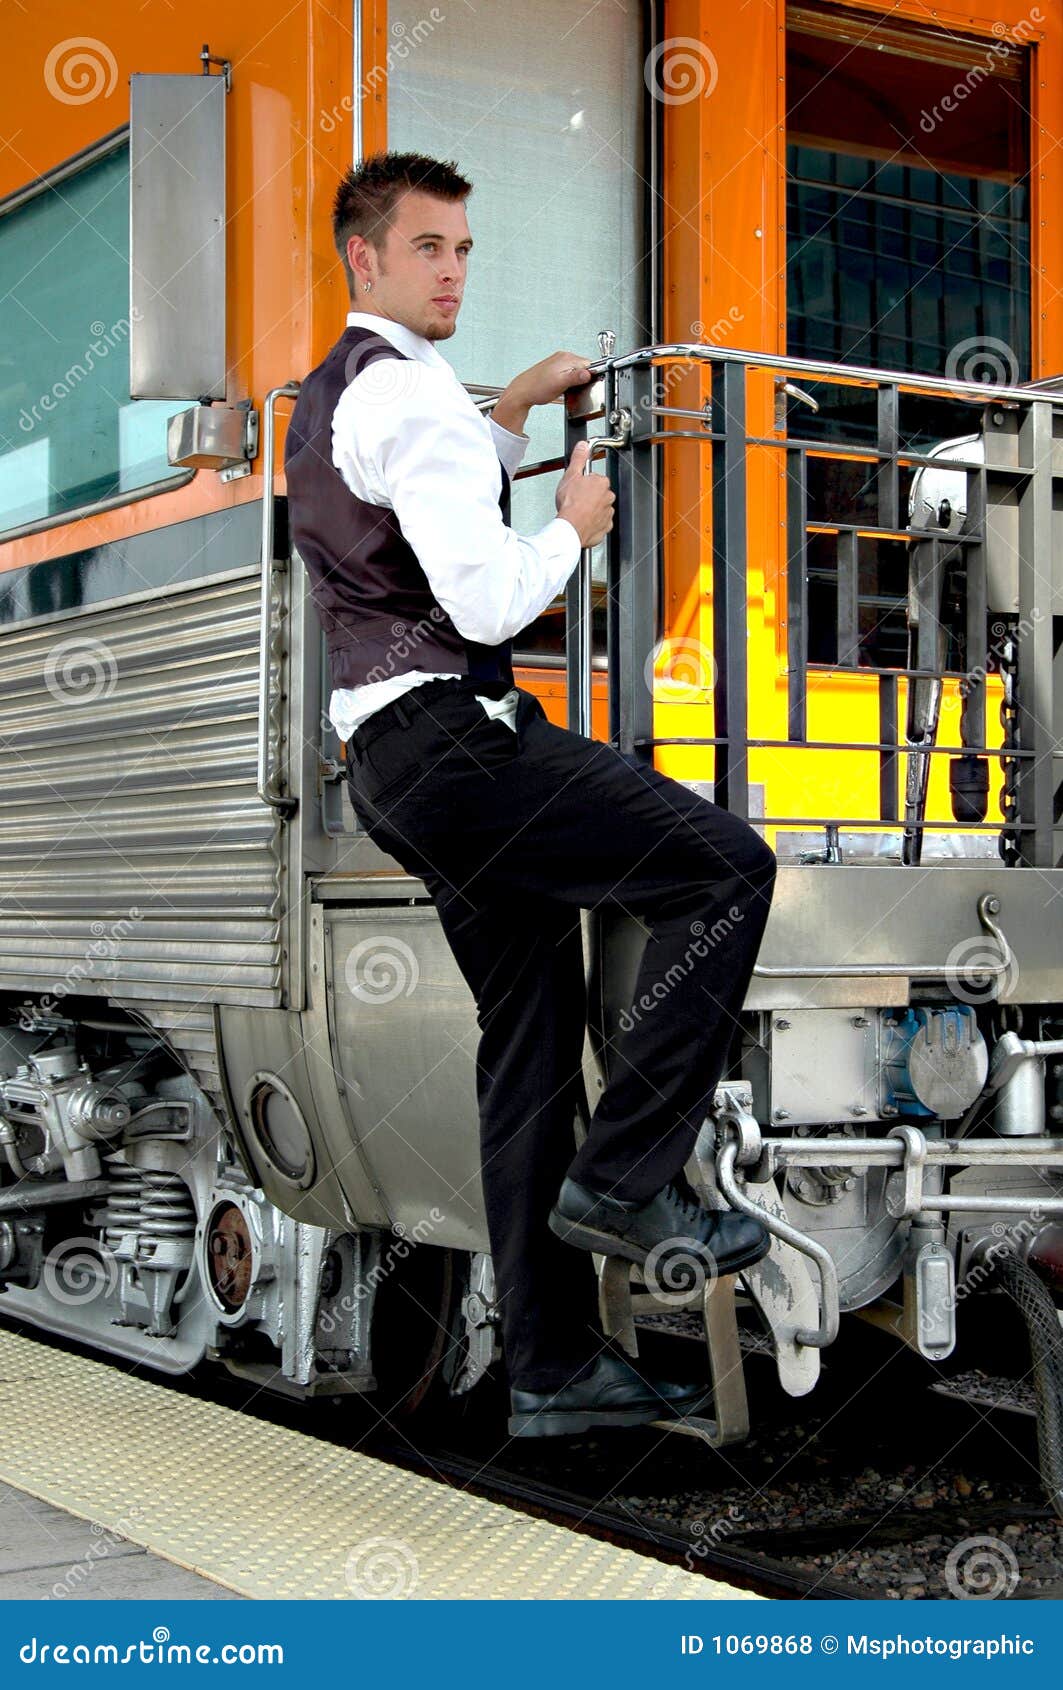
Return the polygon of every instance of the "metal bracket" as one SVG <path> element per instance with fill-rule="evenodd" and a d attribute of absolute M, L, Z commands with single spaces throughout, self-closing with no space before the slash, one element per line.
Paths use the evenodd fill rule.
<path fill-rule="evenodd" d="M 466 1357 L 451 1386 L 451 1395 L 463 1395 L 471 1391 L 487 1371 L 499 1353 L 497 1337 L 498 1314 L 492 1259 L 487 1253 L 475 1253 L 471 1259 L 469 1269 L 469 1286 L 461 1304 L 466 1340 Z"/>
<path fill-rule="evenodd" d="M 232 62 L 226 58 L 209 54 L 209 44 L 204 44 L 199 55 L 204 76 L 210 75 L 208 66 L 213 65 L 221 67 L 224 79 L 226 95 L 231 94 L 232 80 Z"/>
<path fill-rule="evenodd" d="M 799 1397 L 808 1394 L 818 1381 L 820 1370 L 819 1348 L 801 1343 L 798 1335 L 817 1326 L 819 1318 L 817 1287 L 803 1254 L 779 1237 L 773 1235 L 768 1256 L 742 1272 L 743 1285 L 770 1332 L 780 1384 L 789 1395 Z M 696 1144 L 695 1157 L 699 1181 L 710 1195 L 716 1192 L 716 1155 L 714 1127 L 711 1119 L 704 1123 Z M 787 1222 L 785 1206 L 772 1180 L 756 1183 L 746 1178 L 745 1195 L 767 1214 Z M 745 1096 L 749 1087 L 727 1082 L 732 1095 Z"/>

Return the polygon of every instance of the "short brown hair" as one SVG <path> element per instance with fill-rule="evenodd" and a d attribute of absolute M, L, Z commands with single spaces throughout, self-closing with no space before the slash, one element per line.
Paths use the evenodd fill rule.
<path fill-rule="evenodd" d="M 405 192 L 414 189 L 451 201 L 466 199 L 473 185 L 459 173 L 453 161 L 444 162 L 420 154 L 388 152 L 374 155 L 346 172 L 336 192 L 332 215 L 334 241 L 344 269 L 351 299 L 355 297 L 355 282 L 347 258 L 347 243 L 353 235 L 362 235 L 378 252 L 386 236 L 388 223 L 396 202 Z"/>

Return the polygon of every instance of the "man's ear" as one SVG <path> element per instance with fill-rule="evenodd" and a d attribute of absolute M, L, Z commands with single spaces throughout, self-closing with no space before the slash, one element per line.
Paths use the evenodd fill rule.
<path fill-rule="evenodd" d="M 361 291 L 365 282 L 371 280 L 371 250 L 368 242 L 364 236 L 352 236 L 347 243 L 347 257 L 354 281 L 356 293 Z"/>

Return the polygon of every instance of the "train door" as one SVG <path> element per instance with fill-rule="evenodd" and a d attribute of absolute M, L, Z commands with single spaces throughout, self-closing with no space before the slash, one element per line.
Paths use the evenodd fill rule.
<path fill-rule="evenodd" d="M 488 400 L 517 372 L 562 347 L 596 356 L 598 330 L 613 330 L 620 348 L 637 348 L 647 336 L 649 241 L 644 16 L 642 8 L 606 6 L 582 21 L 562 0 L 545 0 L 534 8 L 458 8 L 435 28 L 420 8 L 394 0 L 386 19 L 387 126 L 360 137 L 356 123 L 353 149 L 418 151 L 453 160 L 474 185 L 467 212 L 476 242 L 460 327 L 444 350 L 462 380 Z M 395 990 L 334 992 L 332 1044 L 373 1175 L 395 1218 L 410 1225 L 434 1207 L 440 1212 L 432 1240 L 467 1249 L 484 1248 L 477 1179 L 477 1122 L 469 1055 L 475 1034 L 473 1008 L 430 906 L 410 899 L 410 883 L 397 877 L 383 907 L 358 865 L 370 863 L 368 841 L 337 841 L 344 873 L 318 888 L 322 949 L 338 979 L 371 956 L 394 971 Z M 515 483 L 512 519 L 519 531 L 533 532 L 553 517 L 566 417 L 560 404 L 531 413 L 525 473 Z M 559 598 L 514 644 L 518 681 L 538 691 L 554 720 L 565 720 L 565 603 Z M 605 675 L 598 668 L 596 722 L 605 725 Z M 604 663 L 604 602 L 594 609 L 600 663 Z M 336 824 L 352 827 L 346 794 L 339 788 Z M 373 67 L 362 66 L 362 92 L 381 86 Z M 386 890 L 388 861 L 376 853 L 376 885 Z M 604 593 L 604 561 L 594 560 L 594 591 Z"/>
<path fill-rule="evenodd" d="M 582 13 L 560 0 L 545 0 L 533 7 L 490 7 L 449 12 L 444 25 L 425 33 L 420 5 L 394 0 L 387 9 L 390 40 L 411 45 L 401 58 L 391 49 L 388 79 L 388 146 L 455 159 L 474 184 L 468 210 L 476 241 L 460 327 L 445 351 L 463 381 L 480 390 L 496 391 L 519 371 L 561 347 L 596 357 L 600 330 L 613 331 L 619 351 L 634 349 L 651 337 L 653 279 L 651 123 L 644 70 L 652 8 L 605 6 Z M 561 405 L 532 411 L 524 473 L 515 484 L 511 519 L 518 531 L 533 532 L 550 520 L 564 433 Z M 564 720 L 565 604 L 560 596 L 515 643 L 524 685 L 533 678 L 555 720 Z M 595 731 L 605 733 L 605 656 L 604 547 L 591 558 Z"/>

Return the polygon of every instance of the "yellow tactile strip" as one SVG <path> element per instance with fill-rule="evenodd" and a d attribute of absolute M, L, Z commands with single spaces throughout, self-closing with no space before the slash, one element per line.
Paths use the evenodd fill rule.
<path fill-rule="evenodd" d="M 0 1328 L 0 1479 L 249 1597 L 290 1599 L 351 1598 L 700 1599 L 749 1595 L 698 1575 L 592 1539 L 368 1457 L 206 1401 L 198 1400 L 84 1357 L 53 1349 Z"/>

